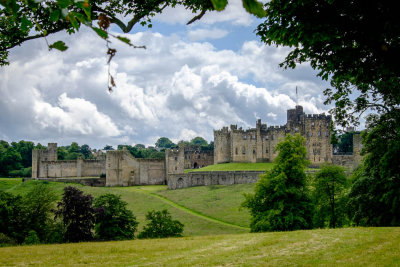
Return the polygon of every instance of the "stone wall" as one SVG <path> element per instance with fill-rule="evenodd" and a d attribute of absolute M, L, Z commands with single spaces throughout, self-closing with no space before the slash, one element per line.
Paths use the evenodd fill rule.
<path fill-rule="evenodd" d="M 260 171 L 219 171 L 217 172 L 192 172 L 184 174 L 168 174 L 168 189 L 177 189 L 191 187 L 196 186 L 219 185 L 246 184 L 244 183 L 255 183 L 258 179 L 259 175 L 266 172 Z"/>
<path fill-rule="evenodd" d="M 82 159 L 74 160 L 63 160 L 61 161 L 57 160 L 57 143 L 49 143 L 47 150 L 40 150 L 36 149 L 32 151 L 32 178 L 55 178 L 78 177 L 98 177 L 102 174 L 106 174 L 105 165 L 105 159 L 95 160 L 86 160 Z"/>
<path fill-rule="evenodd" d="M 115 151 L 107 151 L 106 160 L 106 186 L 126 186 L 154 184 L 166 184 L 166 176 L 165 161 L 161 159 L 139 159 L 135 158 L 126 150 L 119 150 Z"/>

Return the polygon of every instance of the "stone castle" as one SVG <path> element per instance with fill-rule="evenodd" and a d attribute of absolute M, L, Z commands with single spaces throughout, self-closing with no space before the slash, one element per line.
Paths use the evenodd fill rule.
<path fill-rule="evenodd" d="M 273 162 L 277 155 L 275 148 L 278 142 L 284 138 L 288 133 L 293 135 L 298 133 L 306 138 L 306 145 L 308 158 L 312 166 L 318 166 L 325 162 L 338 163 L 348 166 L 357 165 L 360 161 L 360 148 L 361 146 L 359 134 L 355 134 L 353 139 L 354 147 L 353 157 L 348 157 L 344 160 L 339 156 L 333 155 L 332 151 L 330 126 L 332 119 L 330 115 L 320 114 L 305 114 L 301 105 L 287 111 L 287 121 L 286 125 L 280 126 L 268 126 L 262 123 L 258 120 L 255 128 L 244 130 L 236 125 L 231 125 L 230 128 L 224 127 L 220 130 L 214 130 L 214 164 L 229 162 Z"/>
<path fill-rule="evenodd" d="M 349 155 L 334 155 L 330 141 L 331 135 L 330 130 L 331 116 L 323 114 L 311 115 L 305 114 L 301 105 L 287 111 L 287 123 L 283 126 L 267 126 L 258 120 L 255 128 L 244 130 L 233 125 L 214 131 L 214 151 L 203 151 L 198 147 L 180 147 L 176 149 L 167 149 L 165 159 L 148 159 L 134 158 L 128 150 L 107 151 L 106 155 L 95 160 L 57 160 L 57 143 L 49 143 L 47 150 L 33 150 L 32 155 L 32 178 L 53 179 L 105 176 L 104 186 L 122 186 L 145 185 L 167 184 L 169 189 L 174 189 L 200 185 L 248 183 L 257 181 L 259 174 L 264 173 L 259 171 L 201 172 L 193 172 L 185 173 L 185 169 L 194 169 L 213 164 L 232 162 L 272 162 L 277 156 L 275 149 L 278 142 L 284 138 L 286 134 L 300 134 L 306 138 L 307 154 L 312 166 L 318 166 L 323 163 L 328 162 L 348 167 L 353 167 L 359 164 L 361 160 L 360 152 L 361 148 L 360 134 L 353 134 L 353 153 Z"/>

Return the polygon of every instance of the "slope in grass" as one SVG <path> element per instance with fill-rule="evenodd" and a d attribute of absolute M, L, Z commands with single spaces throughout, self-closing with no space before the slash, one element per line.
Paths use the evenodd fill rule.
<path fill-rule="evenodd" d="M 0 248 L 0 266 L 20 265 L 63 266 L 91 265 L 106 266 L 249 266 L 285 266 L 289 265 L 304 266 L 400 266 L 400 227 L 394 228 L 354 228 L 267 233 L 206 236 L 148 240 L 136 240 L 130 241 L 52 245 L 26 246 Z"/>
<path fill-rule="evenodd" d="M 139 191 L 134 187 L 90 187 L 77 184 L 71 184 L 52 182 L 44 182 L 53 188 L 58 194 L 60 199 L 63 192 L 63 187 L 71 185 L 78 188 L 86 193 L 89 193 L 96 197 L 102 194 L 110 193 L 120 195 L 122 199 L 128 203 L 128 207 L 133 213 L 136 216 L 139 223 L 139 232 L 146 223 L 145 216 L 148 211 L 153 210 L 157 210 L 168 209 L 174 219 L 177 219 L 185 225 L 183 234 L 186 236 L 203 235 L 212 235 L 224 233 L 240 233 L 247 232 L 248 230 L 230 226 L 210 221 L 186 212 L 183 210 L 173 206 L 148 193 Z M 22 195 L 29 191 L 35 183 L 43 183 L 43 181 L 28 181 L 23 183 L 19 182 L 20 183 L 7 190 L 9 192 Z M 166 186 L 158 186 L 154 187 L 149 187 L 147 191 L 158 190 L 166 190 Z"/>
<path fill-rule="evenodd" d="M 197 169 L 191 169 L 185 170 L 185 173 L 189 172 L 208 171 L 266 171 L 271 169 L 274 165 L 274 163 L 223 163 L 219 164 L 216 164 Z"/>
<path fill-rule="evenodd" d="M 227 222 L 244 227 L 249 227 L 250 221 L 250 215 L 247 209 L 241 208 L 241 204 L 244 200 L 243 193 L 253 193 L 255 184 L 236 184 L 227 186 L 223 185 L 202 186 L 176 190 L 167 190 L 155 192 L 155 193 L 171 200 L 172 201 L 190 209 L 219 220 Z"/>

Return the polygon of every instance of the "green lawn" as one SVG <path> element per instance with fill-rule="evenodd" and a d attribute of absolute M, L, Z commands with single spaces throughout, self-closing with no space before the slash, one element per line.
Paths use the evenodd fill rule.
<path fill-rule="evenodd" d="M 211 165 L 201 168 L 197 169 L 189 169 L 185 170 L 185 173 L 189 172 L 206 171 L 247 171 L 251 170 L 258 171 L 263 171 L 270 170 L 274 165 L 274 163 L 223 163 L 219 164 Z"/>
<path fill-rule="evenodd" d="M 247 209 L 240 208 L 241 203 L 244 201 L 243 193 L 252 193 L 254 189 L 255 184 L 237 184 L 226 186 L 222 185 L 204 186 L 200 186 L 177 190 L 165 190 L 156 192 L 156 194 L 166 197 L 174 202 L 205 215 L 227 222 L 244 227 L 249 227 L 250 219 L 250 215 Z"/>
<path fill-rule="evenodd" d="M 98 266 L 289 266 L 395 266 L 400 266 L 400 227 L 394 228 L 353 228 L 267 233 L 203 236 L 165 239 L 83 243 L 71 244 L 7 247 L 0 248 L 0 266 L 22 265 L 45 266 L 77 266 L 81 265 Z"/>

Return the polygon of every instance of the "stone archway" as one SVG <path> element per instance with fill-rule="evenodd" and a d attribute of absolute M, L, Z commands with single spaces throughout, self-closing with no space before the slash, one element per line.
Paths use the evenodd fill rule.
<path fill-rule="evenodd" d="M 179 178 L 177 181 L 177 189 L 183 188 L 184 184 L 183 178 Z"/>
<path fill-rule="evenodd" d="M 198 163 L 196 161 L 193 166 L 194 170 L 195 169 L 199 168 Z"/>

